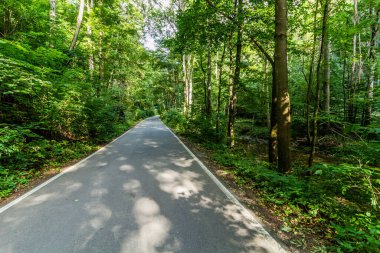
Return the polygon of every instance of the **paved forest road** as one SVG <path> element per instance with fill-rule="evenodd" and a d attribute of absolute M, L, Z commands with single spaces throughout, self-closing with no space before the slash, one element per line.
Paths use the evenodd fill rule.
<path fill-rule="evenodd" d="M 245 209 L 227 192 L 218 186 L 197 161 L 156 116 L 142 122 L 130 131 L 90 157 L 75 165 L 58 176 L 52 181 L 15 204 L 9 205 L 0 209 L 0 253 L 68 253 L 72 252 L 107 253 L 127 253 L 181 252 L 204 253 L 270 252 L 285 252 L 263 229 L 259 224 L 249 218 Z"/>

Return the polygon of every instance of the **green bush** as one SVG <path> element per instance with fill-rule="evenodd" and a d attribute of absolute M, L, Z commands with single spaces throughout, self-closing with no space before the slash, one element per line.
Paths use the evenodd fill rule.
<path fill-rule="evenodd" d="M 34 167 L 38 160 L 37 158 L 42 155 L 35 147 L 27 142 L 27 139 L 39 138 L 40 137 L 29 130 L 21 127 L 16 127 L 4 126 L 0 128 L 0 163 L 2 167 L 12 169 L 16 169 L 23 170 L 29 167 Z"/>
<path fill-rule="evenodd" d="M 161 118 L 169 126 L 179 132 L 183 132 L 185 128 L 186 120 L 185 116 L 177 109 L 170 109 L 170 110 L 164 113 Z"/>

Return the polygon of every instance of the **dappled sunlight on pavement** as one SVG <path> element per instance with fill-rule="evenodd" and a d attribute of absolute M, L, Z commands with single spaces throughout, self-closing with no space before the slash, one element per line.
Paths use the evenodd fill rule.
<path fill-rule="evenodd" d="M 192 157 L 157 118 L 151 118 L 141 123 L 127 134 L 112 143 L 90 158 L 76 165 L 54 181 L 4 212 L 0 216 L 0 252 L 14 253 L 71 252 L 101 253 L 110 252 L 126 253 L 187 252 L 216 252 L 220 253 L 253 252 L 271 253 L 283 252 L 258 223 L 250 218 L 245 209 L 238 205 L 219 188 Z"/>
<path fill-rule="evenodd" d="M 181 198 L 188 198 L 194 194 L 198 194 L 203 188 L 203 183 L 197 179 L 201 176 L 196 173 L 190 171 L 186 171 L 181 173 L 168 169 L 164 171 L 157 173 L 156 178 L 159 183 L 160 189 L 167 193 L 171 194 L 172 198 L 176 199 Z"/>
<path fill-rule="evenodd" d="M 131 252 L 142 253 L 153 253 L 158 252 L 156 249 L 164 244 L 169 235 L 168 233 L 171 228 L 171 223 L 167 218 L 160 214 L 160 208 L 157 203 L 153 200 L 148 198 L 142 198 L 137 200 L 134 206 L 133 210 L 133 214 L 139 227 L 137 231 L 132 231 L 125 240 L 122 245 L 121 253 Z M 177 247 L 176 252 L 180 249 L 178 244 Z"/>

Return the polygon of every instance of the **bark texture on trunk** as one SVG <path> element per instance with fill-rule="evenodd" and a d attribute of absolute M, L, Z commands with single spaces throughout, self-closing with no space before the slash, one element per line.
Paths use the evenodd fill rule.
<path fill-rule="evenodd" d="M 290 170 L 290 128 L 291 119 L 290 116 L 290 99 L 288 89 L 288 80 L 287 57 L 287 5 L 286 0 L 276 0 L 275 9 L 275 51 L 274 55 L 275 63 L 275 79 L 277 90 L 277 95 L 278 99 L 277 104 L 278 133 L 277 132 L 278 150 L 278 170 L 282 172 L 286 172 Z"/>

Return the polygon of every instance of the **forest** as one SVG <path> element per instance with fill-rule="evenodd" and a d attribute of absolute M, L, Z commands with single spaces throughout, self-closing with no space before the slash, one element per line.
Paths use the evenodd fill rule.
<path fill-rule="evenodd" d="M 224 169 L 241 189 L 253 192 L 256 200 L 277 222 L 275 231 L 294 252 L 380 252 L 380 95 L 379 32 L 380 2 L 376 0 L 265 0 L 163 0 L 6 0 L 1 3 L 0 22 L 0 202 L 48 170 L 60 170 L 64 165 L 88 155 L 124 132 L 142 119 L 157 115 L 184 140 L 198 146 L 208 154 L 209 158 Z"/>

